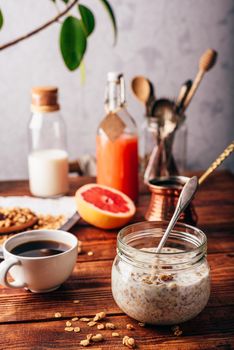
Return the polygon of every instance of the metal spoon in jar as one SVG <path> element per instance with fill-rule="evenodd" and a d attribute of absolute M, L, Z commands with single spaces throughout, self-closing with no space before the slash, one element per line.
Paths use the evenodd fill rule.
<path fill-rule="evenodd" d="M 169 235 L 171 231 L 174 227 L 180 215 L 185 209 L 191 201 L 193 198 L 198 188 L 198 177 L 194 176 L 188 180 L 184 186 L 179 197 L 175 211 L 163 236 L 157 248 L 156 253 L 160 253 L 160 252 L 164 246 Z"/>

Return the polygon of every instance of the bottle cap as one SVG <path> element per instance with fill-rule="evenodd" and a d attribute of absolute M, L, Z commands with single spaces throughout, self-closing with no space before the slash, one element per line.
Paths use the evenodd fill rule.
<path fill-rule="evenodd" d="M 55 111 L 60 109 L 60 107 L 57 100 L 58 100 L 58 89 L 57 87 L 49 86 L 43 86 L 41 87 L 33 87 L 31 92 L 32 96 L 31 110 L 37 112 L 50 112 Z"/>

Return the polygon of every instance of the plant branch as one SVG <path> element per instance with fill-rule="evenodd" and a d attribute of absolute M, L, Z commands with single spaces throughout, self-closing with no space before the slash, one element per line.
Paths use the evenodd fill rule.
<path fill-rule="evenodd" d="M 56 22 L 62 17 L 68 13 L 78 2 L 80 0 L 73 0 L 65 9 L 56 16 L 47 22 L 35 29 L 30 32 L 4 44 L 0 46 L 0 51 L 16 44 L 32 36 L 45 29 L 51 25 Z"/>

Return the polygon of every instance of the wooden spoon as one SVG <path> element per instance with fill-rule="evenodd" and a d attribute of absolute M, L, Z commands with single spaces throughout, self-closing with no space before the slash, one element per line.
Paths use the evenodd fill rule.
<path fill-rule="evenodd" d="M 150 115 L 152 113 L 151 112 L 150 108 L 153 100 L 155 100 L 153 84 L 145 77 L 143 76 L 136 76 L 132 81 L 132 90 L 137 99 L 145 105 L 146 109 L 146 115 Z"/>
<path fill-rule="evenodd" d="M 207 49 L 203 55 L 201 57 L 199 63 L 199 69 L 195 79 L 189 92 L 184 102 L 183 109 L 182 111 L 183 113 L 190 103 L 193 97 L 203 78 L 205 73 L 211 69 L 215 64 L 217 59 L 217 53 L 215 50 L 211 49 Z"/>

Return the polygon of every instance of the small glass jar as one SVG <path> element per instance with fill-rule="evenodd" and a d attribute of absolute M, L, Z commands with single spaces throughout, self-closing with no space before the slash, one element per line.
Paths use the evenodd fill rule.
<path fill-rule="evenodd" d="M 65 124 L 61 115 L 59 105 L 57 101 L 57 97 L 58 89 L 55 87 L 38 87 L 32 89 L 32 103 L 31 108 L 32 114 L 29 126 L 29 153 L 28 157 L 29 183 L 31 193 L 36 196 L 43 197 L 56 197 L 65 194 L 68 190 L 68 156 L 66 148 L 66 133 Z"/>
<path fill-rule="evenodd" d="M 131 225 L 121 230 L 118 235 L 117 242 L 117 255 L 114 261 L 112 269 L 112 291 L 114 299 L 120 308 L 129 316 L 141 322 L 160 325 L 171 325 L 181 323 L 193 318 L 199 314 L 204 308 L 208 301 L 210 293 L 210 271 L 206 258 L 207 242 L 205 234 L 197 228 L 181 223 L 177 224 L 171 233 L 162 251 L 158 254 L 155 252 L 161 238 L 166 229 L 168 222 L 159 221 L 157 222 L 144 222 Z"/>
<path fill-rule="evenodd" d="M 181 174 L 185 171 L 186 167 L 187 145 L 187 126 L 186 121 L 183 117 L 180 122 L 175 131 L 163 146 L 165 149 L 164 155 L 158 164 L 158 157 L 163 155 L 160 151 L 160 119 L 156 116 L 145 116 L 145 119 L 142 125 L 140 135 L 140 169 L 141 175 L 146 177 L 145 180 L 149 180 L 149 178 L 155 177 L 177 175 Z M 153 168 L 150 170 L 148 166 L 150 163 Z"/>

